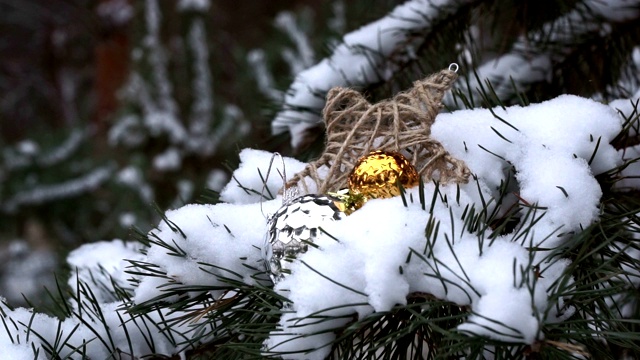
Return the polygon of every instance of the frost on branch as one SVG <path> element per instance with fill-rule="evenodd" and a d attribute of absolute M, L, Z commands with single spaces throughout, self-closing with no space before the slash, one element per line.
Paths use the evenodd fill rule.
<path fill-rule="evenodd" d="M 79 195 L 94 190 L 111 178 L 113 171 L 113 166 L 103 166 L 92 171 L 77 178 L 65 181 L 61 183 L 50 185 L 42 185 L 14 194 L 8 199 L 4 200 L 1 209 L 2 211 L 10 213 L 15 212 L 19 207 L 29 205 L 38 205 L 57 200 Z"/>
<path fill-rule="evenodd" d="M 281 56 L 289 67 L 290 73 L 293 76 L 312 66 L 315 62 L 315 55 L 309 35 L 299 24 L 299 22 L 308 21 L 312 19 L 310 11 L 306 13 L 306 18 L 300 19 L 296 14 L 289 11 L 282 11 L 276 15 L 275 26 L 290 38 L 295 48 L 284 47 L 281 51 Z M 253 70 L 259 90 L 268 98 L 277 103 L 281 103 L 284 96 L 283 92 L 276 88 L 273 75 L 267 68 L 265 49 L 253 49 L 248 53 L 247 60 Z M 335 10 L 340 11 L 339 5 Z"/>
<path fill-rule="evenodd" d="M 303 71 L 313 66 L 317 62 L 311 42 L 311 35 L 300 24 L 311 22 L 314 18 L 311 8 L 305 8 L 301 16 L 289 11 L 283 11 L 276 15 L 275 26 L 289 37 L 295 48 L 286 47 L 281 50 L 280 55 L 289 67 L 290 74 L 294 77 Z M 247 60 L 253 70 L 259 91 L 274 103 L 281 104 L 284 99 L 284 92 L 276 88 L 274 77 L 267 67 L 266 54 L 265 49 L 252 49 L 247 56 Z M 333 16 L 327 22 L 326 27 L 330 29 L 337 34 L 345 33 L 346 24 L 345 7 L 344 0 L 333 0 L 331 4 Z M 335 47 L 339 42 L 334 37 L 327 40 L 329 47 Z"/>

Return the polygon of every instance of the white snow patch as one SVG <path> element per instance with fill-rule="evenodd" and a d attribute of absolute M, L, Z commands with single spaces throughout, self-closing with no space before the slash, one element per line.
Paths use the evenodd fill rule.
<path fill-rule="evenodd" d="M 288 177 L 298 172 L 303 170 L 306 164 L 291 158 L 284 158 L 284 168 L 279 158 L 273 154 L 265 151 L 249 149 L 243 149 L 239 154 L 241 163 L 239 168 L 233 173 L 231 181 L 224 187 L 220 195 L 221 200 L 228 203 L 243 204 L 255 203 L 260 202 L 263 185 L 262 179 L 266 178 L 268 171 L 270 162 L 273 160 L 271 171 L 266 184 L 265 196 L 269 196 L 269 193 L 275 196 L 283 186 L 284 182 L 279 174 L 286 172 Z"/>
<path fill-rule="evenodd" d="M 177 7 L 178 11 L 196 11 L 205 12 L 211 7 L 210 0 L 179 0 Z"/>
<path fill-rule="evenodd" d="M 101 241 L 85 244 L 70 252 L 66 259 L 67 263 L 72 270 L 72 275 L 68 281 L 69 286 L 74 292 L 78 289 L 76 285 L 78 280 L 89 285 L 99 301 L 104 303 L 117 300 L 113 298 L 113 288 L 111 285 L 112 281 L 122 288 L 131 288 L 127 280 L 131 276 L 125 273 L 125 269 L 129 266 L 128 260 L 141 260 L 143 257 L 139 251 L 141 244 L 134 242 L 126 242 L 119 239 L 109 241 Z"/>

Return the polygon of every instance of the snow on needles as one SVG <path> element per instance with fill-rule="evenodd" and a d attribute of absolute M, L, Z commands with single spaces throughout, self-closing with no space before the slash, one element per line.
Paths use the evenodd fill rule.
<path fill-rule="evenodd" d="M 426 182 L 422 195 L 418 188 L 407 189 L 405 205 L 400 197 L 369 200 L 362 208 L 339 221 L 327 222 L 315 240 L 318 247 L 298 256 L 291 266 L 292 273 L 273 288 L 291 301 L 264 345 L 265 353 L 287 353 L 286 359 L 323 359 L 329 354 L 335 329 L 345 325 L 353 313 L 362 318 L 376 312 L 390 311 L 397 304 L 406 304 L 409 294 L 425 293 L 470 309 L 470 314 L 457 330 L 470 336 L 480 336 L 508 342 L 531 344 L 543 338 L 542 326 L 569 318 L 574 313 L 564 298 L 553 296 L 557 281 L 564 277 L 569 262 L 551 254 L 566 243 L 571 233 L 598 221 L 601 190 L 594 176 L 622 164 L 622 155 L 609 144 L 622 129 L 622 118 L 611 107 L 580 97 L 565 96 L 525 107 L 465 110 L 439 115 L 431 133 L 455 156 L 465 161 L 475 176 L 468 184 L 441 186 Z M 269 277 L 256 275 L 263 270 L 261 252 L 266 236 L 266 217 L 283 205 L 280 195 L 282 164 L 276 156 L 264 196 L 275 195 L 273 200 L 261 201 L 262 183 L 274 154 L 263 151 L 244 149 L 240 156 L 242 163 L 220 195 L 224 203 L 213 205 L 188 205 L 165 213 L 166 220 L 148 234 L 151 241 L 144 257 L 131 253 L 134 249 L 115 241 L 110 251 L 152 265 L 155 276 L 137 276 L 133 297 L 135 303 L 176 300 L 165 295 L 173 287 L 225 287 L 229 278 L 252 285 Z M 483 223 L 477 231 L 469 231 L 469 218 L 484 208 L 501 210 L 520 207 L 519 222 L 511 233 L 491 237 L 492 229 Z M 123 325 L 118 316 L 126 317 L 116 302 L 101 304 L 109 326 L 120 334 Z M 74 345 L 95 337 L 83 323 L 73 330 L 70 318 L 61 323 L 67 334 L 73 333 Z M 0 332 L 0 345 L 28 358 L 30 342 L 39 343 L 37 339 L 22 340 L 18 345 Z M 45 325 L 59 320 L 38 315 L 34 319 L 35 329 L 48 339 L 55 339 L 55 332 L 47 331 Z M 3 316 L 27 323 L 33 314 L 24 309 L 11 310 L 2 305 Z M 157 351 L 170 356 L 178 347 L 154 331 Z M 79 268 L 87 267 L 90 251 L 73 251 L 68 262 Z M 289 177 L 306 164 L 285 157 L 283 161 Z M 88 342 L 92 358 L 100 358 L 105 348 L 98 341 Z M 112 274 L 123 264 L 111 261 L 102 266 L 116 281 L 122 277 Z M 124 337 L 114 336 L 115 347 L 129 349 Z M 137 355 L 147 354 L 142 342 L 131 353 Z M 328 316 L 328 321 L 318 321 L 310 315 Z M 211 290 L 212 297 L 222 296 L 222 290 Z M 500 188 L 506 188 L 507 196 L 501 197 Z M 137 337 L 133 326 L 126 329 Z M 104 330 L 89 322 L 99 332 Z"/>
<path fill-rule="evenodd" d="M 568 48 L 576 46 L 575 39 L 585 34 L 599 32 L 602 37 L 606 36 L 612 30 L 604 28 L 601 24 L 602 19 L 606 19 L 612 23 L 619 23 L 632 20 L 638 16 L 640 12 L 637 0 L 585 0 L 577 3 L 574 9 L 563 16 L 543 25 L 542 29 L 519 37 L 512 46 L 510 52 L 493 59 L 489 59 L 477 68 L 477 76 L 469 78 L 467 82 L 461 81 L 454 86 L 465 94 L 481 97 L 481 90 L 486 79 L 491 83 L 492 89 L 499 99 L 505 99 L 515 96 L 517 91 L 521 91 L 536 82 L 545 81 L 550 82 L 553 75 L 553 66 L 561 62 L 568 52 Z M 539 45 L 543 39 L 544 46 Z M 478 83 L 478 79 L 482 79 L 482 83 Z M 447 101 L 451 103 L 451 95 Z M 549 38 L 548 33 L 554 34 Z M 516 89 L 513 84 L 519 85 Z"/>
<path fill-rule="evenodd" d="M 25 308 L 12 309 L 6 305 L 4 299 L 0 297 L 0 318 L 5 326 L 5 331 L 0 331 L 0 348 L 3 359 L 26 359 L 75 358 L 81 354 L 83 358 L 102 359 L 112 358 L 114 354 L 130 354 L 132 359 L 140 355 L 159 353 L 168 355 L 175 353 L 184 346 L 178 346 L 171 332 L 189 334 L 193 334 L 194 329 L 186 324 L 177 324 L 168 331 L 159 325 L 163 320 L 178 318 L 185 313 L 173 313 L 168 309 L 163 309 L 138 317 L 128 312 L 122 301 L 115 299 L 113 284 L 126 285 L 125 278 L 131 276 L 125 273 L 125 268 L 129 265 L 128 260 L 141 260 L 142 256 L 137 250 L 141 245 L 114 240 L 97 242 L 83 245 L 69 254 L 67 261 L 74 270 L 69 280 L 70 287 L 74 292 L 74 298 L 68 301 L 68 309 L 73 315 L 63 320 Z"/>
<path fill-rule="evenodd" d="M 505 341 L 531 343 L 542 337 L 541 328 L 544 323 L 560 321 L 573 313 L 562 304 L 550 304 L 548 291 L 561 276 L 568 263 L 563 260 L 550 260 L 550 252 L 526 250 L 540 246 L 552 250 L 562 245 L 568 234 L 597 221 L 601 190 L 593 175 L 615 167 L 621 163 L 619 153 L 608 143 L 621 131 L 621 119 L 611 107 L 574 96 L 564 96 L 524 108 L 516 106 L 503 109 L 481 110 L 464 110 L 438 116 L 433 133 L 453 155 L 466 161 L 478 180 L 460 186 L 460 196 L 455 186 L 436 188 L 432 183 L 425 186 L 425 199 L 436 199 L 432 211 L 421 209 L 418 189 L 410 189 L 406 196 L 414 201 L 405 206 L 400 198 L 369 201 L 364 207 L 342 220 L 325 224 L 322 228 L 332 236 L 320 235 L 316 242 L 321 247 L 302 255 L 292 267 L 292 274 L 274 287 L 291 300 L 293 312 L 284 316 L 280 323 L 282 330 L 273 333 L 266 346 L 273 351 L 300 351 L 310 346 L 331 343 L 331 332 L 321 332 L 344 324 L 328 323 L 301 326 L 295 321 L 310 314 L 334 316 L 357 312 L 362 317 L 373 311 L 388 311 L 396 304 L 405 304 L 407 295 L 413 292 L 421 292 L 462 305 L 470 305 L 472 314 L 457 330 L 461 332 Z M 522 221 L 513 233 L 486 240 L 490 233 L 476 234 L 468 232 L 463 219 L 470 207 L 483 208 L 477 188 L 485 199 L 498 198 L 497 190 L 513 175 L 519 186 L 520 202 L 538 207 L 535 225 L 532 218 Z M 313 359 L 323 359 L 330 349 L 326 347 L 314 353 Z M 425 225 L 431 222 L 440 232 L 425 235 Z M 539 278 L 532 273 L 538 266 L 545 276 Z M 524 236 L 519 230 L 527 227 Z"/>
<path fill-rule="evenodd" d="M 453 11 L 469 0 L 454 1 L 450 0 L 410 0 L 398 6 L 386 16 L 345 35 L 342 42 L 333 51 L 332 55 L 313 66 L 299 73 L 286 93 L 283 108 L 272 121 L 272 130 L 275 135 L 287 131 L 291 132 L 293 148 L 297 147 L 304 137 L 304 132 L 320 122 L 320 112 L 324 105 L 324 95 L 334 86 L 351 86 L 369 84 L 388 79 L 398 70 L 399 63 L 403 63 L 411 57 L 412 45 L 410 39 L 413 32 L 422 31 L 431 27 L 432 20 Z"/>
<path fill-rule="evenodd" d="M 371 200 L 361 209 L 340 221 L 327 223 L 323 228 L 331 236 L 322 234 L 315 240 L 319 247 L 301 255 L 292 266 L 292 273 L 274 287 L 292 301 L 291 312 L 284 313 L 279 325 L 264 345 L 272 352 L 301 352 L 291 358 L 323 359 L 329 352 L 329 346 L 307 354 L 303 352 L 330 343 L 334 335 L 329 329 L 344 325 L 344 318 L 319 323 L 300 319 L 313 313 L 334 316 L 355 313 L 362 317 L 377 311 L 388 311 L 396 304 L 405 304 L 409 293 L 422 292 L 472 308 L 471 316 L 457 329 L 467 334 L 529 344 L 542 337 L 541 328 L 544 323 L 561 321 L 572 313 L 563 303 L 549 303 L 549 292 L 568 264 L 563 260 L 551 260 L 548 252 L 527 250 L 538 245 L 553 249 L 563 244 L 568 234 L 597 221 L 601 190 L 593 175 L 620 165 L 621 157 L 609 143 L 621 129 L 621 118 L 611 107 L 574 96 L 562 96 L 553 100 L 524 107 L 456 111 L 437 118 L 433 133 L 453 155 L 465 160 L 478 179 L 460 187 L 426 184 L 424 197 L 427 205 L 423 210 L 418 189 L 410 189 L 406 195 L 411 201 L 405 206 L 400 198 Z M 249 268 L 260 268 L 260 252 L 266 233 L 266 215 L 274 213 L 281 204 L 281 198 L 260 203 L 261 185 L 273 154 L 245 149 L 241 154 L 241 165 L 220 195 L 226 204 L 210 205 L 191 205 L 166 213 L 170 222 L 180 227 L 180 232 L 163 223 L 153 234 L 167 243 L 176 242 L 189 256 L 168 256 L 165 248 L 153 245 L 148 251 L 148 262 L 159 265 L 170 278 L 187 285 L 218 285 L 220 280 L 198 269 L 204 262 L 220 267 L 207 271 L 220 276 L 236 275 L 248 284 L 256 283 Z M 535 225 L 531 216 L 522 221 L 513 233 L 487 240 L 490 230 L 478 234 L 467 231 L 463 218 L 470 208 L 481 209 L 483 201 L 499 197 L 498 188 L 511 179 L 520 198 L 505 199 L 504 208 L 517 202 L 526 214 L 529 207 L 537 206 Z M 159 278 L 143 277 L 135 295 L 136 302 L 152 299 L 163 292 L 157 287 L 165 282 Z M 283 180 L 271 175 L 265 193 L 277 194 Z M 301 169 L 304 164 L 285 158 L 286 170 L 291 174 Z M 439 229 L 425 236 L 425 224 Z M 534 276 L 533 267 L 539 267 L 544 277 Z M 282 171 L 278 160 L 273 165 Z"/>

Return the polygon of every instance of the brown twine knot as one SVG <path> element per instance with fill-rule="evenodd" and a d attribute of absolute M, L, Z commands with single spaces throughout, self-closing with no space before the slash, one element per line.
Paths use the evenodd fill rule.
<path fill-rule="evenodd" d="M 453 70 L 445 69 L 424 79 L 415 82 L 410 90 L 398 94 L 394 97 L 372 105 L 359 93 L 351 89 L 336 87 L 328 92 L 323 114 L 327 134 L 325 150 L 317 160 L 308 164 L 304 169 L 287 182 L 286 187 L 298 186 L 305 193 L 309 193 L 307 180 L 314 182 L 317 188 L 317 193 L 325 193 L 346 188 L 348 175 L 354 167 L 359 158 L 374 150 L 403 152 L 409 159 L 425 182 L 437 179 L 443 184 L 452 182 L 461 183 L 468 182 L 470 171 L 464 162 L 451 156 L 437 140 L 431 138 L 431 128 L 442 105 L 442 99 L 446 91 L 450 89 L 457 76 Z"/>

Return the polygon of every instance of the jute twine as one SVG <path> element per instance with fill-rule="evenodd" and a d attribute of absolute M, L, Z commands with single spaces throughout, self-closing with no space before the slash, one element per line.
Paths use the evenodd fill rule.
<path fill-rule="evenodd" d="M 297 187 L 302 193 L 310 193 L 305 177 L 315 183 L 318 193 L 325 193 L 346 188 L 348 176 L 359 158 L 374 150 L 395 151 L 405 154 L 416 168 L 425 183 L 437 178 L 441 184 L 450 183 L 467 183 L 470 171 L 464 162 L 451 156 L 437 140 L 431 138 L 431 128 L 442 105 L 443 94 L 450 89 L 457 76 L 453 70 L 445 69 L 424 79 L 415 82 L 410 90 L 398 94 L 393 98 L 372 105 L 359 93 L 351 89 L 337 87 L 329 91 L 323 113 L 327 136 L 325 150 L 317 160 L 308 164 L 302 171 L 296 174 L 286 183 L 286 188 Z"/>

